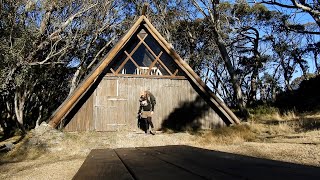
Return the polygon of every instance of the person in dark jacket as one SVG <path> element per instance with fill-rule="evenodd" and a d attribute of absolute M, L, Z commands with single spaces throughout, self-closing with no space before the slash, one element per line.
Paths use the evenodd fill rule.
<path fill-rule="evenodd" d="M 149 91 L 145 91 L 141 92 L 139 101 L 140 103 L 139 112 L 141 119 L 141 120 L 145 122 L 145 129 L 144 127 L 145 133 L 148 133 L 149 129 L 149 125 L 151 127 L 150 134 L 153 134 L 153 136 L 155 132 L 154 130 L 154 126 L 152 122 L 152 115 L 153 115 L 156 102 L 154 95 Z"/>

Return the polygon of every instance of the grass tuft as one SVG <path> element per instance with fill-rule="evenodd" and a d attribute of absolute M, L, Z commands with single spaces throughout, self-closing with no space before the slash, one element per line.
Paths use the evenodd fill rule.
<path fill-rule="evenodd" d="M 212 143 L 221 144 L 235 144 L 247 141 L 251 141 L 257 138 L 251 127 L 247 124 L 242 124 L 240 125 L 233 126 L 227 127 L 223 127 L 208 131 L 203 132 L 200 136 L 200 144 L 205 145 L 214 144 Z"/>

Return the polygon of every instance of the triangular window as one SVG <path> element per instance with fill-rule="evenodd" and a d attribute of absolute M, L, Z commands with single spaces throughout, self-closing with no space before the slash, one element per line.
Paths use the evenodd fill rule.
<path fill-rule="evenodd" d="M 180 76 L 184 76 L 184 75 L 174 60 L 161 46 L 152 36 L 149 32 L 146 27 L 141 26 L 138 30 L 130 39 L 126 44 L 118 53 L 112 61 L 109 66 L 108 73 L 115 75 L 128 74 L 137 76 L 141 75 L 146 76 L 167 76 L 171 77 Z"/>

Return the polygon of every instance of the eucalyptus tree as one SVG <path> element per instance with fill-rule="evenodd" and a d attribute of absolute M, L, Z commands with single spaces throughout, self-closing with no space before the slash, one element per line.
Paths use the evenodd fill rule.
<path fill-rule="evenodd" d="M 121 10 L 124 4 L 119 1 L 90 0 L 62 1 L 55 0 L 51 1 L 41 1 L 33 0 L 16 2 L 8 0 L 4 0 L 0 2 L 1 12 L 0 28 L 1 34 L 0 38 L 2 43 L 0 44 L 1 70 L 0 74 L 1 82 L 1 111 L 7 114 L 3 124 L 15 124 L 8 120 L 17 121 L 21 130 L 25 133 L 25 128 L 35 126 L 46 117 L 52 113 L 53 107 L 60 103 L 74 88 L 83 78 L 89 69 L 102 57 L 106 54 L 112 45 L 112 42 L 121 35 L 122 31 L 120 24 L 121 20 Z"/>
<path fill-rule="evenodd" d="M 293 10 L 292 14 L 298 14 L 305 13 L 311 16 L 314 20 L 318 27 L 315 31 L 310 31 L 306 29 L 305 28 L 305 24 L 297 23 L 289 23 L 285 22 L 283 23 L 288 30 L 294 31 L 299 33 L 320 34 L 320 2 L 317 0 L 289 0 L 285 1 L 277 0 L 259 0 L 261 1 L 256 1 L 254 2 L 261 3 L 272 5 L 286 9 Z"/>
<path fill-rule="evenodd" d="M 307 39 L 309 43 L 305 46 L 304 50 L 306 54 L 304 55 L 308 56 L 306 58 L 314 59 L 313 60 L 313 62 L 315 66 L 315 74 L 320 74 L 320 42 L 315 41 L 314 38 L 315 37 L 309 36 Z"/>
<path fill-rule="evenodd" d="M 208 59 L 208 53 L 211 54 L 211 50 L 207 49 L 211 47 L 206 46 L 206 38 L 208 34 L 207 29 L 204 24 L 206 24 L 205 19 L 201 19 L 191 20 L 185 19 L 177 22 L 172 32 L 172 36 L 175 49 L 178 51 L 180 56 L 185 60 L 186 60 L 191 67 L 197 74 L 201 74 L 203 69 L 202 66 Z"/>
<path fill-rule="evenodd" d="M 277 23 L 280 20 L 284 18 L 289 18 L 285 15 L 280 14 L 280 18 L 275 19 L 274 25 L 269 30 L 269 32 L 266 32 L 266 38 L 270 43 L 272 52 L 273 52 L 272 56 L 274 64 L 279 67 L 278 73 L 282 73 L 283 81 L 284 81 L 285 89 L 291 91 L 292 89 L 290 84 L 293 76 L 295 72 L 296 73 L 298 66 L 301 70 L 304 77 L 308 72 L 309 67 L 307 62 L 304 58 L 305 54 L 304 46 L 305 42 L 305 35 L 301 34 L 290 31 L 283 30 L 282 26 Z"/>
<path fill-rule="evenodd" d="M 176 29 L 176 23 L 180 23 L 180 20 L 184 21 L 191 13 L 190 8 L 190 4 L 188 0 L 161 0 L 163 1 L 155 0 L 123 0 L 127 3 L 124 10 L 127 19 L 131 20 L 138 17 L 142 12 L 143 5 L 147 5 L 147 8 L 145 14 L 152 23 L 164 38 L 169 42 L 173 42 L 172 34 Z"/>
<path fill-rule="evenodd" d="M 230 78 L 230 82 L 232 85 L 236 104 L 240 111 L 244 116 L 247 116 L 247 112 L 245 106 L 245 104 L 241 87 L 241 83 L 239 78 L 239 74 L 236 71 L 235 64 L 233 64 L 231 59 L 228 53 L 227 43 L 223 35 L 230 31 L 230 28 L 228 28 L 229 17 L 222 9 L 229 5 L 229 3 L 219 3 L 219 1 L 209 1 L 204 0 L 202 1 L 192 0 L 193 4 L 198 11 L 203 17 L 208 19 L 211 25 L 212 37 L 215 43 L 219 50 L 221 57 L 223 60 L 227 70 Z"/>
<path fill-rule="evenodd" d="M 267 30 L 274 13 L 261 4 L 256 4 L 251 6 L 245 1 L 238 1 L 233 5 L 232 10 L 233 15 L 235 18 L 234 27 L 235 29 L 234 34 L 234 39 L 230 46 L 233 46 L 233 53 L 238 55 L 239 66 L 238 69 L 241 69 L 243 81 L 243 90 L 246 94 L 247 104 L 251 104 L 257 101 L 257 97 L 259 77 L 260 73 L 265 70 L 265 65 L 269 59 L 269 57 L 266 52 L 265 35 L 264 31 L 266 28 Z"/>
<path fill-rule="evenodd" d="M 26 101 L 32 92 L 33 84 L 28 82 L 30 75 L 30 69 L 31 71 L 30 62 L 26 58 L 33 45 L 32 43 L 36 36 L 32 32 L 32 25 L 30 25 L 30 29 L 25 29 L 28 25 L 25 21 L 26 14 L 21 9 L 22 3 L 16 3 L 12 1 L 2 1 L 1 4 L 1 43 L 0 47 L 1 49 L 1 77 L 2 75 L 1 88 L 2 104 L 6 104 L 2 110 L 6 114 L 4 118 L 5 124 L 16 124 L 11 122 L 11 120 L 16 120 L 23 133 L 25 133 L 24 122 L 24 113 Z"/>
<path fill-rule="evenodd" d="M 260 100 L 265 103 L 274 102 L 276 99 L 276 95 L 281 92 L 282 89 L 281 88 L 279 80 L 280 80 L 279 73 L 277 73 L 278 69 L 277 68 L 273 70 L 275 71 L 271 73 L 268 73 L 266 72 L 261 76 L 259 84 L 260 90 L 259 97 L 260 95 Z"/>

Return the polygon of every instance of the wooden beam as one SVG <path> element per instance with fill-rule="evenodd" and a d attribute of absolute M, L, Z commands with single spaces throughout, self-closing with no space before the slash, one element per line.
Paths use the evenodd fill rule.
<path fill-rule="evenodd" d="M 161 76 L 143 75 L 126 74 L 116 74 L 118 75 L 111 74 L 107 74 L 108 77 L 132 77 L 145 78 L 149 79 L 147 78 L 154 79 L 163 79 L 161 78 L 166 79 L 188 79 L 184 76 L 171 76 L 165 75 Z"/>
<path fill-rule="evenodd" d="M 148 7 L 150 5 L 146 2 L 145 2 L 142 9 L 141 15 L 145 15 Z"/>
<path fill-rule="evenodd" d="M 136 67 L 137 68 L 139 68 L 139 66 L 129 53 L 126 51 L 124 51 L 124 52 L 134 64 Z"/>
<path fill-rule="evenodd" d="M 176 69 L 173 75 L 174 76 L 176 76 L 179 70 L 180 69 Z"/>
<path fill-rule="evenodd" d="M 159 56 L 156 56 L 155 58 L 148 68 L 148 71 L 146 73 L 148 76 L 150 72 L 151 72 L 152 68 L 156 63 L 159 59 Z M 162 52 L 161 51 L 161 53 L 162 53 Z"/>
<path fill-rule="evenodd" d="M 117 74 L 116 73 L 113 69 L 114 68 L 110 68 L 110 69 L 113 74 Z"/>

